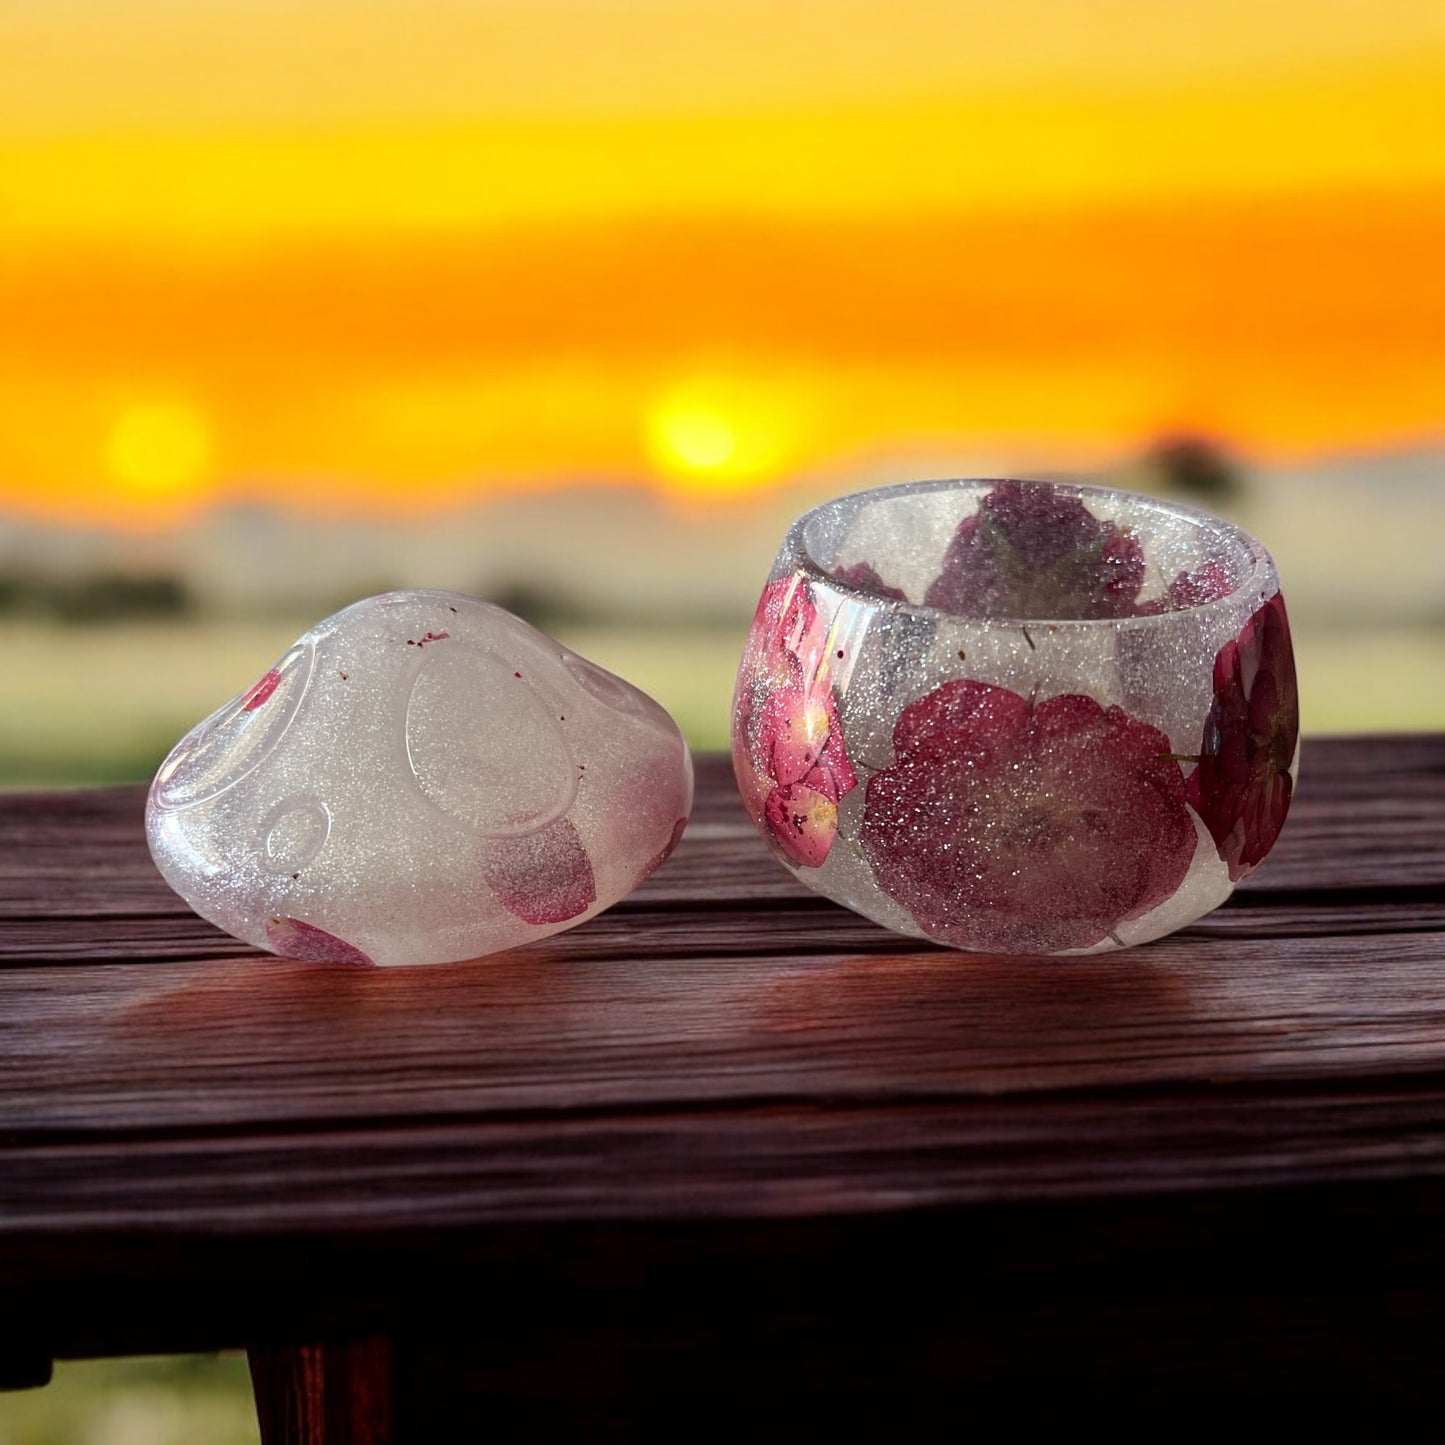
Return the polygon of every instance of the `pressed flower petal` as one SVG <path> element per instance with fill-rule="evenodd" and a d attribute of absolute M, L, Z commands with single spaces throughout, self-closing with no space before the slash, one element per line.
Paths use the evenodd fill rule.
<path fill-rule="evenodd" d="M 280 669 L 272 668 L 262 675 L 242 697 L 241 706 L 244 711 L 254 711 L 266 703 L 275 691 L 281 680 Z"/>
<path fill-rule="evenodd" d="M 942 686 L 905 709 L 894 726 L 894 749 L 899 753 L 920 753 L 938 747 L 954 752 L 963 747 L 982 759 L 1000 744 L 1007 745 L 1026 722 L 1029 709 L 1027 700 L 1014 692 L 966 678 Z"/>
<path fill-rule="evenodd" d="M 637 881 L 639 884 L 651 876 L 665 863 L 680 842 L 687 826 L 688 820 L 685 816 L 676 820 L 669 839 L 656 855 L 652 857 L 644 867 Z"/>
<path fill-rule="evenodd" d="M 875 595 L 904 601 L 908 600 L 905 591 L 887 584 L 871 563 L 860 561 L 848 566 L 833 569 L 832 575 L 840 582 Z"/>
<path fill-rule="evenodd" d="M 823 791 L 805 782 L 776 786 L 769 794 L 765 804 L 764 819 L 768 832 L 781 851 L 797 865 L 809 867 L 820 867 L 829 853 L 837 831 L 837 802 Z"/>
<path fill-rule="evenodd" d="M 1004 481 L 983 497 L 976 514 L 962 520 L 945 554 L 941 572 L 926 594 L 925 603 L 958 615 L 982 618 L 1103 618 L 1131 615 L 1145 575 L 1144 550 L 1132 533 L 1093 516 L 1081 500 L 1037 483 Z"/>
<path fill-rule="evenodd" d="M 351 964 L 372 965 L 373 961 L 364 951 L 325 930 L 296 918 L 277 916 L 267 920 L 266 931 L 268 946 L 280 956 L 310 962 L 334 962 Z"/>
<path fill-rule="evenodd" d="M 592 864 L 571 819 L 563 817 L 534 833 L 496 838 L 490 843 L 483 867 L 484 878 L 510 912 L 529 923 L 541 925 L 559 923 L 582 914 L 597 900 Z"/>
<path fill-rule="evenodd" d="M 1298 740 L 1298 691 L 1288 620 L 1281 594 L 1277 594 L 1248 619 L 1237 638 L 1225 644 L 1216 657 L 1213 673 L 1214 694 L 1204 728 L 1200 762 L 1187 784 L 1187 798 L 1206 824 L 1232 880 L 1238 881 L 1262 861 L 1278 837 L 1292 800 L 1293 780 L 1290 772 Z"/>
<path fill-rule="evenodd" d="M 768 585 L 756 613 L 748 642 L 754 683 L 740 695 L 734 729 L 734 761 L 740 794 L 752 818 L 791 863 L 801 866 L 820 867 L 836 834 L 836 804 L 858 781 L 845 749 L 829 673 L 827 638 L 828 619 L 821 616 L 803 579 L 787 578 Z"/>
<path fill-rule="evenodd" d="M 946 684 L 908 707 L 895 727 L 896 764 L 871 778 L 859 841 L 881 887 L 911 911 L 922 929 L 943 941 L 966 948 L 1047 953 L 1096 945 L 1126 920 L 1141 916 L 1169 898 L 1185 880 L 1198 838 L 1185 805 L 1182 777 L 1163 733 L 1091 698 L 1066 694 L 1034 706 L 1016 693 L 972 681 Z"/>
<path fill-rule="evenodd" d="M 831 695 L 827 689 L 809 688 L 797 683 L 770 694 L 765 701 L 759 719 L 759 748 L 769 765 L 768 771 L 776 781 L 784 784 L 799 781 L 817 765 L 834 725 Z"/>

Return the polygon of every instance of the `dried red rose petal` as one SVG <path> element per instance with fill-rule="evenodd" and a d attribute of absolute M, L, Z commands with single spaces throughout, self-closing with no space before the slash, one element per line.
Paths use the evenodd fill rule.
<path fill-rule="evenodd" d="M 1156 615 L 1203 605 L 1227 597 L 1232 590 L 1232 585 L 1226 569 L 1217 561 L 1208 561 L 1192 572 L 1181 572 L 1168 587 L 1164 595 L 1138 605 L 1136 609 L 1138 615 Z"/>
<path fill-rule="evenodd" d="M 957 615 L 979 618 L 1047 618 L 1059 620 L 1131 616 L 1146 573 L 1143 548 L 1131 532 L 1094 517 L 1081 500 L 1036 482 L 1002 481 L 981 500 L 977 513 L 963 520 L 948 547 L 940 573 L 925 596 L 925 603 Z"/>
<path fill-rule="evenodd" d="M 543 925 L 563 922 L 581 914 L 596 901 L 595 879 L 591 863 L 578 833 L 570 819 L 563 817 L 535 833 L 494 839 L 489 846 L 483 866 L 484 877 L 509 911 L 528 923 Z"/>
<path fill-rule="evenodd" d="M 261 707 L 274 693 L 281 680 L 280 669 L 272 668 L 262 675 L 242 697 L 241 706 L 244 711 L 253 711 Z"/>
<path fill-rule="evenodd" d="M 310 962 L 333 962 L 371 966 L 374 962 L 365 952 L 333 934 L 297 918 L 276 916 L 266 920 L 267 942 L 273 951 L 284 957 Z"/>
<path fill-rule="evenodd" d="M 773 581 L 763 591 L 751 625 L 749 641 L 761 657 L 777 664 L 790 676 L 798 676 L 818 661 L 826 644 L 826 629 L 820 625 L 817 610 L 806 584 L 801 577 L 793 576 Z"/>
<path fill-rule="evenodd" d="M 765 699 L 758 722 L 758 749 L 769 775 L 781 785 L 798 782 L 817 769 L 828 775 L 830 795 L 836 800 L 853 788 L 857 779 L 843 749 L 839 723 L 831 689 L 819 680 L 810 685 L 794 684 L 772 693 Z"/>
<path fill-rule="evenodd" d="M 870 779 L 859 841 L 881 887 L 907 908 L 925 932 L 947 943 L 972 949 L 1048 953 L 1097 945 L 1128 919 L 1140 917 L 1173 896 L 1188 873 L 1199 840 L 1185 802 L 1182 774 L 1161 731 L 1084 696 L 1063 694 L 1036 705 L 1014 692 L 968 679 L 946 684 L 905 708 L 894 729 L 895 764 Z"/>
<path fill-rule="evenodd" d="M 1216 657 L 1213 673 L 1214 696 L 1204 730 L 1199 765 L 1187 783 L 1187 796 L 1207 826 L 1232 880 L 1238 881 L 1262 861 L 1280 834 L 1292 797 L 1293 781 L 1290 771 L 1297 746 L 1299 723 L 1297 682 L 1289 625 L 1282 596 L 1278 593 L 1250 617 L 1236 639 L 1226 644 Z"/>
<path fill-rule="evenodd" d="M 848 566 L 833 569 L 832 575 L 840 582 L 875 595 L 904 601 L 908 600 L 904 590 L 888 585 L 875 568 L 866 561 L 860 561 Z"/>
<path fill-rule="evenodd" d="M 687 826 L 688 819 L 684 817 L 676 820 L 669 839 L 659 851 L 649 861 L 645 866 L 637 881 L 639 885 L 654 874 L 667 860 L 679 844 Z"/>

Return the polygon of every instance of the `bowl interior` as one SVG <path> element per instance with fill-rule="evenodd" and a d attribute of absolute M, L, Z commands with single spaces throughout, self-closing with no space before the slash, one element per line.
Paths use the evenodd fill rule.
<path fill-rule="evenodd" d="M 824 504 L 800 520 L 793 537 L 803 568 L 889 604 L 936 608 L 944 613 L 988 619 L 1092 620 L 1154 615 L 1213 603 L 1250 585 L 1263 559 L 1255 543 L 1236 527 L 1208 514 L 1134 493 L 1069 484 L 990 479 L 915 483 L 856 494 Z"/>

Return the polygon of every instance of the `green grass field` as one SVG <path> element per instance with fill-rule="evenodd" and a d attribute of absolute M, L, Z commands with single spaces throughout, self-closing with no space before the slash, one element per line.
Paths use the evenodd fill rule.
<path fill-rule="evenodd" d="M 117 1360 L 58 1362 L 52 1384 L 42 1389 L 0 1394 L 0 1445 L 258 1445 L 259 1439 L 246 1360 L 239 1354 Z"/>

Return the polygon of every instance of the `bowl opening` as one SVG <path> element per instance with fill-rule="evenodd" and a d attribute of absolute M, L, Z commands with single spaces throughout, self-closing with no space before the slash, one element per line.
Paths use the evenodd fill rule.
<path fill-rule="evenodd" d="M 826 503 L 804 516 L 793 530 L 795 560 L 822 580 L 866 595 L 873 602 L 934 609 L 950 615 L 985 620 L 1092 621 L 1147 617 L 1209 605 L 1251 586 L 1267 559 L 1258 545 L 1236 526 L 1203 512 L 1144 495 L 1097 487 L 1007 478 L 910 483 L 851 495 Z"/>

